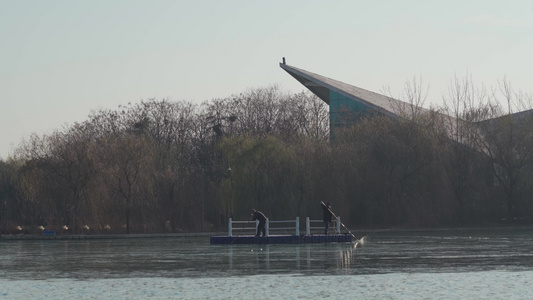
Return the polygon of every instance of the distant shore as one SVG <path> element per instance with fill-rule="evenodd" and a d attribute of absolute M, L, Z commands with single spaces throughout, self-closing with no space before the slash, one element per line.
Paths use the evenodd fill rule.
<path fill-rule="evenodd" d="M 90 239 L 117 239 L 140 238 L 165 238 L 188 237 L 208 237 L 214 235 L 222 235 L 227 233 L 199 232 L 194 233 L 159 233 L 143 234 L 59 234 L 53 235 L 31 234 L 2 235 L 1 234 L 0 240 L 67 240 Z"/>

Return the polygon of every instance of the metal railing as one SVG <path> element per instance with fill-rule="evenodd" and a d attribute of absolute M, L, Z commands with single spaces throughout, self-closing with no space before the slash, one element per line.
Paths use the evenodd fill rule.
<path fill-rule="evenodd" d="M 286 220 L 272 221 L 267 218 L 265 225 L 265 236 L 269 236 L 270 232 L 275 231 L 277 232 L 282 231 L 289 232 L 293 231 L 295 235 L 299 235 L 300 228 L 299 227 L 299 216 L 294 220 Z M 238 231 L 245 232 L 252 230 L 255 232 L 259 221 L 255 221 L 256 226 L 252 228 L 246 225 L 252 222 L 248 221 L 233 221 L 232 218 L 229 218 L 228 225 L 228 236 L 233 236 L 234 231 Z M 292 226 L 280 226 L 277 224 L 295 224 Z M 235 228 L 234 224 L 245 224 L 241 227 L 243 228 L 239 227 Z"/>
<path fill-rule="evenodd" d="M 320 229 L 322 234 L 324 230 L 324 224 L 323 220 L 312 220 L 308 217 L 306 217 L 306 235 L 311 235 L 311 233 L 313 229 Z M 337 217 L 337 219 L 332 220 L 332 222 L 334 226 L 329 227 L 331 228 L 335 228 L 335 232 L 336 234 L 340 234 L 340 226 L 341 224 L 340 217 Z M 312 223 L 320 223 L 321 225 L 320 227 L 316 226 L 312 226 Z"/>

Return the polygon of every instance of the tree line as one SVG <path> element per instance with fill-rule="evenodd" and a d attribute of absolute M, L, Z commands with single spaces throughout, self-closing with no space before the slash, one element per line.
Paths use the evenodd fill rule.
<path fill-rule="evenodd" d="M 405 102 L 412 104 L 409 109 L 398 108 L 399 119 L 376 114 L 357 116 L 357 122 L 335 130 L 334 137 L 330 138 L 328 105 L 308 92 L 286 94 L 275 86 L 250 90 L 240 94 L 196 104 L 190 102 L 153 99 L 121 106 L 114 110 L 102 109 L 92 112 L 85 121 L 67 126 L 48 135 L 34 135 L 20 144 L 12 157 L 0 162 L 0 228 L 3 234 L 22 232 L 38 232 L 39 226 L 69 233 L 92 232 L 128 233 L 181 232 L 223 230 L 229 217 L 239 220 L 248 220 L 251 207 L 260 210 L 272 219 L 292 219 L 296 216 L 320 219 L 320 201 L 331 202 L 334 210 L 348 227 L 413 227 L 529 223 L 533 216 L 533 204 L 530 199 L 532 183 L 533 118 L 528 113 L 512 114 L 518 106 L 526 107 L 531 101 L 531 95 L 514 92 L 506 81 L 491 92 L 473 87 L 471 79 L 455 79 L 440 108 L 419 109 L 425 99 L 424 89 L 416 81 L 406 85 Z"/>

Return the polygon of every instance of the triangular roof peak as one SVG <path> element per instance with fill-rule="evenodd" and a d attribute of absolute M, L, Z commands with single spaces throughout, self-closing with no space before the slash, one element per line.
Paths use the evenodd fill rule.
<path fill-rule="evenodd" d="M 409 103 L 367 90 L 336 80 L 314 73 L 288 65 L 284 63 L 280 63 L 280 67 L 301 83 L 312 92 L 329 105 L 330 103 L 330 90 L 336 92 L 386 115 L 397 117 L 400 111 L 404 111 L 412 106 Z"/>

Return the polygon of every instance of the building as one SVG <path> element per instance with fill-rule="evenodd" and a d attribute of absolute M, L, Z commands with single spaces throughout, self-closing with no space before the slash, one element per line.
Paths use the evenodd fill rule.
<path fill-rule="evenodd" d="M 330 131 L 351 124 L 362 116 L 372 114 L 379 114 L 396 118 L 400 118 L 411 114 L 415 111 L 428 113 L 428 110 L 403 101 L 370 91 L 339 81 L 286 64 L 284 57 L 280 67 L 326 103 L 329 107 L 330 115 Z M 513 124 L 519 125 L 533 123 L 533 109 L 478 122 L 471 123 L 434 111 L 434 115 L 443 118 L 449 138 L 463 144 L 462 138 L 456 135 L 457 127 L 464 127 L 473 125 L 480 130 L 486 130 L 487 126 L 491 124 L 500 124 L 502 119 L 507 118 L 511 120 Z"/>
<path fill-rule="evenodd" d="M 400 117 L 406 112 L 414 108 L 412 105 L 406 102 L 373 92 L 298 68 L 286 64 L 284 59 L 280 66 L 284 70 L 326 103 L 329 107 L 330 113 L 330 128 L 332 131 L 336 128 L 346 125 L 346 122 L 352 122 L 362 116 L 372 114 L 379 114 L 396 118 Z M 425 109 L 417 107 L 416 109 L 425 111 Z"/>

